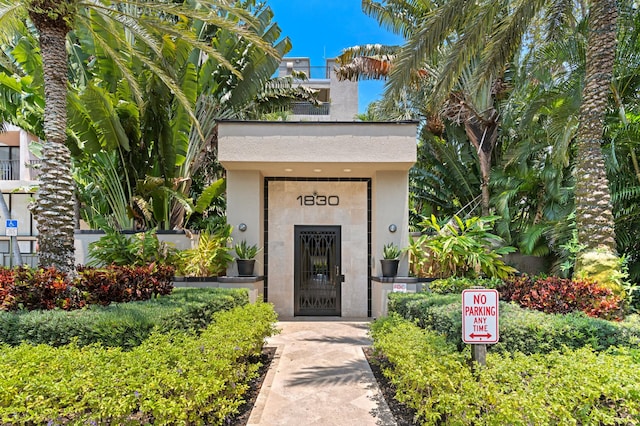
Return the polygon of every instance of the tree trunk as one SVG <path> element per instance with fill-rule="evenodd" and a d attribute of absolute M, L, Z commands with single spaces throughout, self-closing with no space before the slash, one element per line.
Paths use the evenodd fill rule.
<path fill-rule="evenodd" d="M 39 32 L 41 52 L 44 72 L 45 90 L 44 129 L 46 140 L 43 146 L 43 155 L 41 173 L 41 184 L 36 196 L 37 202 L 33 210 L 38 224 L 39 262 L 42 267 L 54 266 L 65 272 L 75 273 L 74 236 L 74 186 L 71 170 L 71 160 L 70 153 L 66 145 L 67 108 L 66 107 L 68 68 L 66 46 L 66 36 L 68 29 L 64 20 L 51 20 L 44 14 L 37 15 L 32 12 L 31 17 Z"/>
<path fill-rule="evenodd" d="M 589 20 L 589 34 L 587 46 L 585 84 L 583 90 L 583 98 L 580 110 L 579 126 L 576 137 L 576 154 L 577 160 L 575 172 L 576 184 L 575 194 L 576 216 L 579 243 L 585 245 L 587 251 L 602 247 L 615 254 L 616 249 L 615 234 L 608 181 L 601 147 L 605 116 L 615 57 L 617 10 L 615 0 L 593 0 L 591 4 Z"/>
<path fill-rule="evenodd" d="M 465 131 L 470 141 L 475 148 L 478 156 L 481 174 L 482 215 L 487 217 L 490 213 L 490 192 L 489 188 L 491 167 L 492 154 L 497 140 L 499 123 L 493 118 L 498 115 L 494 112 L 490 120 L 479 120 L 476 116 L 472 116 L 465 121 Z"/>

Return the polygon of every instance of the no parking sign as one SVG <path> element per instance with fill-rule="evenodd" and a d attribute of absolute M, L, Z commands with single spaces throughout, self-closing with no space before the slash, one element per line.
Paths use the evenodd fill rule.
<path fill-rule="evenodd" d="M 491 289 L 469 289 L 462 292 L 462 338 L 464 343 L 477 344 L 489 344 L 498 342 L 498 294 L 497 290 Z"/>

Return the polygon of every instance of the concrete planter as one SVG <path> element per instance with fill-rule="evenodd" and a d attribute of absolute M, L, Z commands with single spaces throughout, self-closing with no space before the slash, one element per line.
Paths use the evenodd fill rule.
<path fill-rule="evenodd" d="M 218 287 L 218 277 L 208 277 L 176 276 L 173 280 L 174 287 L 184 287 L 207 288 Z"/>

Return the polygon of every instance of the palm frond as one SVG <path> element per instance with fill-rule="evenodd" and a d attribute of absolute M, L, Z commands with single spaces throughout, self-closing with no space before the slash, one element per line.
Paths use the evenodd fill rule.
<path fill-rule="evenodd" d="M 498 22 L 497 28 L 494 28 L 494 19 L 492 17 L 484 23 L 491 31 L 490 36 L 486 40 L 488 41 L 481 54 L 482 59 L 479 67 L 478 80 L 478 84 L 481 85 L 491 81 L 497 75 L 501 75 L 505 65 L 511 62 L 521 44 L 522 38 L 528 27 L 525 23 L 529 23 L 547 3 L 547 0 L 526 0 L 515 2 L 515 6 L 506 11 L 498 11 L 505 14 Z M 482 43 L 482 39 L 478 38 L 471 41 L 475 44 Z"/>
<path fill-rule="evenodd" d="M 4 40 L 12 39 L 15 35 L 23 32 L 24 26 L 23 21 L 27 14 L 27 11 L 23 3 L 13 0 L 0 0 L 0 37 Z"/>

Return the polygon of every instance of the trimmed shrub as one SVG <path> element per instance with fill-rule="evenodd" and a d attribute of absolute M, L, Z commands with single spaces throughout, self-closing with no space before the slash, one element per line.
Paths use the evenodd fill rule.
<path fill-rule="evenodd" d="M 234 289 L 214 288 L 212 289 L 206 289 L 210 296 L 206 298 L 201 297 L 202 289 L 189 289 L 192 291 L 182 291 L 180 294 L 184 296 L 181 302 L 176 303 L 176 309 L 164 316 L 162 318 L 158 325 L 159 329 L 164 331 L 177 330 L 184 330 L 197 331 L 206 327 L 212 321 L 214 314 L 220 311 L 229 310 L 238 306 L 243 306 L 249 303 L 249 294 L 247 289 Z"/>
<path fill-rule="evenodd" d="M 464 290 L 479 286 L 490 289 L 496 289 L 503 285 L 502 279 L 496 278 L 478 278 L 454 277 L 448 277 L 450 278 L 438 279 L 429 283 L 429 290 L 435 293 L 443 294 L 454 293 L 460 293 Z"/>
<path fill-rule="evenodd" d="M 0 312 L 0 342 L 15 346 L 23 342 L 34 344 L 47 344 L 53 346 L 60 346 L 75 342 L 79 347 L 97 343 L 110 347 L 118 347 L 128 350 L 140 344 L 156 329 L 165 332 L 173 330 L 188 330 L 196 333 L 211 323 L 215 312 L 249 304 L 249 297 L 246 289 L 177 289 L 170 295 L 157 298 L 151 300 L 106 306 L 92 306 L 87 309 L 72 311 L 53 310 L 45 311 Z"/>
<path fill-rule="evenodd" d="M 640 348 L 640 322 L 634 321 L 615 322 L 589 317 L 581 312 L 577 312 L 566 314 L 546 314 L 541 312 L 524 309 L 512 303 L 504 303 L 500 302 L 500 341 L 489 348 L 491 352 L 521 352 L 526 354 L 539 353 L 547 353 L 561 350 L 565 347 L 575 349 L 589 346 L 596 351 L 604 351 L 614 347 Z"/>
<path fill-rule="evenodd" d="M 59 348 L 25 345 L 14 348 L 0 347 L 0 362 L 4 367 L 0 378 L 0 423 L 5 424 L 78 424 L 122 425 L 157 424 L 202 424 L 221 425 L 239 409 L 251 380 L 255 377 L 259 364 L 255 360 L 260 353 L 265 338 L 275 334 L 276 315 L 271 305 L 259 303 L 217 313 L 212 324 L 199 336 L 182 333 L 155 333 L 141 345 L 129 352 L 95 346 L 80 348 L 73 344 Z"/>
<path fill-rule="evenodd" d="M 499 324 L 500 341 L 496 344 L 487 346 L 490 352 L 522 352 L 526 354 L 539 353 L 546 353 L 566 347 L 575 348 L 590 346 L 599 352 L 613 346 L 640 347 L 640 323 L 635 316 L 630 316 L 628 321 L 614 322 L 588 317 L 584 313 L 578 312 L 563 315 L 557 314 L 546 314 L 542 312 L 522 308 L 512 303 L 499 302 L 500 313 Z M 413 294 L 391 293 L 389 297 L 389 313 L 394 312 L 423 328 L 432 330 L 445 335 L 448 342 L 462 351 L 465 346 L 462 341 L 461 330 L 462 324 L 461 295 L 455 294 L 440 295 L 434 294 Z"/>
<path fill-rule="evenodd" d="M 622 306 L 623 300 L 610 289 L 588 280 L 572 280 L 552 276 L 548 277 L 530 277 L 525 275 L 520 277 L 512 277 L 505 279 L 503 286 L 499 287 L 500 295 L 502 300 L 515 302 L 523 307 L 549 313 L 565 313 L 581 311 L 590 316 L 607 319 L 622 319 Z"/>
<path fill-rule="evenodd" d="M 371 329 L 375 352 L 383 367 L 383 372 L 396 388 L 396 399 L 417 411 L 417 424 L 495 425 L 502 424 L 519 425 L 536 424 L 635 424 L 640 422 L 640 406 L 637 399 L 640 394 L 640 350 L 618 349 L 599 354 L 587 347 L 575 350 L 555 351 L 551 353 L 526 356 L 520 353 L 510 354 L 488 353 L 486 366 L 473 372 L 469 365 L 470 351 L 461 353 L 432 331 L 422 329 L 396 316 L 375 321 Z"/>

